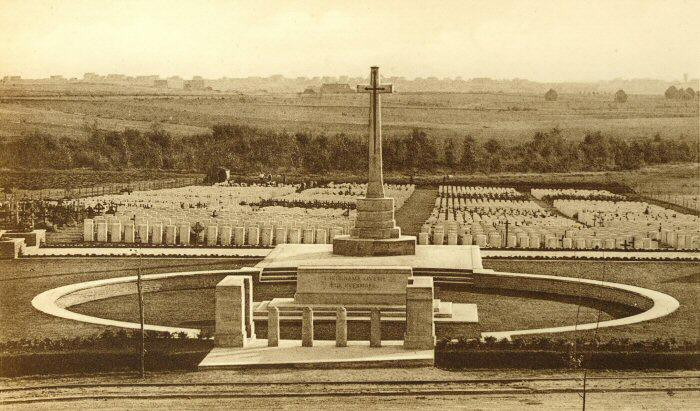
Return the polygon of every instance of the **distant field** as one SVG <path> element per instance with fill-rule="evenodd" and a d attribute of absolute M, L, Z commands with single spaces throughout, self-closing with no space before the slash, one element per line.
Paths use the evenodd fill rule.
<path fill-rule="evenodd" d="M 157 121 L 176 136 L 199 133 L 218 123 L 236 123 L 287 132 L 307 131 L 331 134 L 337 133 L 360 134 L 365 132 L 367 121 L 367 96 L 354 94 L 343 95 L 303 96 L 295 94 L 277 94 L 246 96 L 238 94 L 204 96 L 149 96 L 0 98 L 0 135 L 9 138 L 36 130 L 77 137 L 86 136 L 86 125 L 96 124 L 100 128 L 119 130 L 128 127 L 146 129 Z M 531 137 L 535 131 L 560 127 L 568 138 L 579 139 L 588 131 L 597 131 L 627 139 L 646 137 L 659 133 L 664 137 L 697 136 L 700 132 L 698 121 L 698 105 L 696 101 L 670 101 L 661 96 L 631 95 L 625 104 L 614 103 L 610 95 L 561 95 L 557 102 L 547 102 L 539 95 L 440 93 L 399 93 L 383 97 L 383 122 L 386 135 L 404 134 L 414 128 L 422 128 L 434 137 L 462 137 L 468 134 L 480 139 L 520 140 Z"/>

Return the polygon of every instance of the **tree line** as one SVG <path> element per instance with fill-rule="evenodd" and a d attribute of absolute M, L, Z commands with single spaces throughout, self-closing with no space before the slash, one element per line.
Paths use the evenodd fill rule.
<path fill-rule="evenodd" d="M 15 140 L 0 143 L 0 167 L 14 169 L 56 169 L 89 168 L 96 170 L 150 169 L 207 172 L 217 167 L 225 167 L 242 174 L 266 172 L 365 172 L 368 162 L 366 138 L 341 134 L 331 136 L 301 132 L 293 134 L 276 132 L 238 125 L 221 124 L 213 127 L 211 133 L 177 138 L 158 128 L 143 132 L 132 129 L 121 131 L 93 130 L 87 139 L 82 140 L 37 133 Z M 602 171 L 635 169 L 645 165 L 698 161 L 698 150 L 691 138 L 663 138 L 659 135 L 630 141 L 596 132 L 587 133 L 581 141 L 567 140 L 559 128 L 534 133 L 528 141 L 507 143 L 494 139 L 481 142 L 469 135 L 463 138 L 435 139 L 419 128 L 405 135 L 385 137 L 383 144 L 384 169 L 404 173 L 439 172 L 465 173 Z"/>

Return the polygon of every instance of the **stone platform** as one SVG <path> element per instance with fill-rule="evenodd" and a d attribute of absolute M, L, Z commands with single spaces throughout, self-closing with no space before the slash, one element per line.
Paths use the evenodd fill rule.
<path fill-rule="evenodd" d="M 382 341 L 382 347 L 370 347 L 368 341 L 349 341 L 347 347 L 339 348 L 335 346 L 335 341 L 314 341 L 314 347 L 302 347 L 300 340 L 280 340 L 279 347 L 267 347 L 267 339 L 257 339 L 251 341 L 248 346 L 241 348 L 214 348 L 202 361 L 199 365 L 199 370 L 224 369 L 277 368 L 361 368 L 384 367 L 421 367 L 434 366 L 434 350 L 408 350 L 403 347 L 403 341 Z"/>
<path fill-rule="evenodd" d="M 328 244 L 281 244 L 271 251 L 265 259 L 256 264 L 255 268 L 297 268 L 301 266 L 355 266 L 359 267 L 372 266 L 407 266 L 416 269 L 451 269 L 468 270 L 483 269 L 479 246 L 463 245 L 416 245 L 415 255 L 403 255 L 393 256 L 389 258 L 381 256 L 370 256 L 358 257 L 333 254 L 333 246 Z"/>

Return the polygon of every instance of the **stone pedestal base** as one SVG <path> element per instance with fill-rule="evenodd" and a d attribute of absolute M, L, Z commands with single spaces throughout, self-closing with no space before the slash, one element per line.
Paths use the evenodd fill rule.
<path fill-rule="evenodd" d="M 333 241 L 333 254 L 348 256 L 386 256 L 415 255 L 416 241 L 416 236 L 401 236 L 397 238 L 381 239 L 376 239 L 358 238 L 345 235 L 335 237 Z"/>

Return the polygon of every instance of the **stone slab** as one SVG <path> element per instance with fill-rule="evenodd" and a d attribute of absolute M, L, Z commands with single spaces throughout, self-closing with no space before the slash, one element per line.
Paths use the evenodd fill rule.
<path fill-rule="evenodd" d="M 272 268 L 276 267 L 295 268 L 302 265 L 309 266 L 408 266 L 414 269 L 429 268 L 470 270 L 483 268 L 479 247 L 466 245 L 448 246 L 420 245 L 416 246 L 416 251 L 414 255 L 384 256 L 372 256 L 358 257 L 333 254 L 333 245 L 321 245 L 283 244 L 270 251 L 266 258 L 254 266 L 260 268 Z"/>
<path fill-rule="evenodd" d="M 407 266 L 331 266 L 327 267 L 309 266 L 299 266 L 297 270 L 297 287 L 295 297 L 295 304 L 336 304 L 340 305 L 357 304 L 380 304 L 395 305 L 404 304 L 408 279 L 412 277 L 412 268 Z"/>
<path fill-rule="evenodd" d="M 359 238 L 348 236 L 339 236 L 334 238 L 332 252 L 337 255 L 362 257 L 367 256 L 389 256 L 412 255 L 416 253 L 416 237 L 412 236 L 400 236 L 396 238 L 373 239 L 369 238 Z M 360 231 L 364 229 L 353 229 L 353 233 Z"/>
<path fill-rule="evenodd" d="M 199 365 L 199 370 L 224 369 L 278 368 L 346 368 L 395 367 L 399 368 L 412 367 L 428 367 L 434 365 L 434 350 L 407 350 L 403 348 L 403 341 L 382 341 L 382 347 L 370 347 L 368 341 L 348 341 L 348 347 L 335 347 L 335 341 L 324 341 L 316 340 L 313 347 L 302 347 L 300 340 L 279 340 L 279 347 L 267 347 L 267 339 L 257 339 L 244 348 L 214 348 L 202 361 Z"/>

